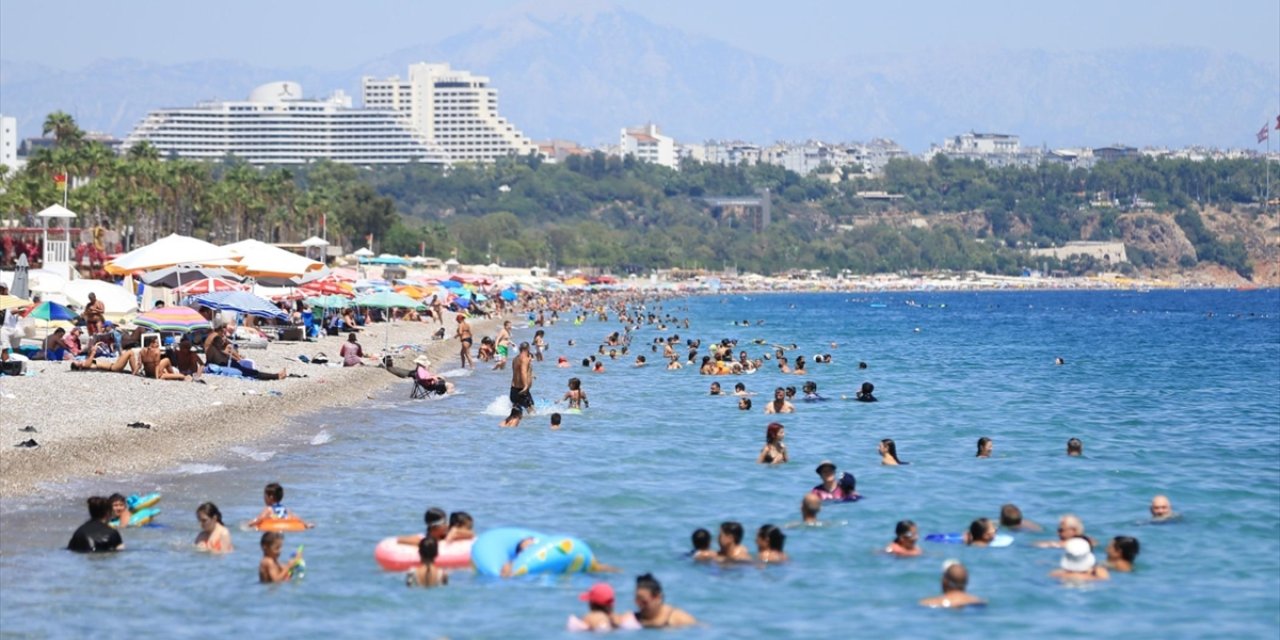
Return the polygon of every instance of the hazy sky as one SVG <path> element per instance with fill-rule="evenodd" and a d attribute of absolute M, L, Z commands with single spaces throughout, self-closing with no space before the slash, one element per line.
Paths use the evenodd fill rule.
<path fill-rule="evenodd" d="M 931 2 L 883 2 L 840 0 L 794 0 L 767 2 L 740 0 L 624 0 L 617 3 L 656 22 L 714 38 L 786 63 L 806 63 L 866 53 L 884 53 L 942 47 L 1033 48 L 1055 51 L 1082 51 L 1142 45 L 1180 45 L 1235 52 L 1280 66 L 1280 3 L 1275 0 L 1070 0 L 1066 2 L 997 0 L 951 0 Z M 220 0 L 211 3 L 174 0 L 0 0 L 0 58 L 37 61 L 61 68 L 77 68 L 101 59 L 132 58 L 163 63 L 218 58 L 240 60 L 264 66 L 346 69 L 403 47 L 437 41 L 508 11 L 549 4 L 558 7 L 601 3 L 595 0 L 425 2 L 404 0 L 315 0 L 287 2 L 264 0 Z"/>

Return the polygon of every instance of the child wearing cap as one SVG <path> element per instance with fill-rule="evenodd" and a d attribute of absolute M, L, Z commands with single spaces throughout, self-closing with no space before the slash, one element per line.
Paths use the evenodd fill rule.
<path fill-rule="evenodd" d="M 600 582 L 595 584 L 587 591 L 579 594 L 579 600 L 587 602 L 589 609 L 588 613 L 582 617 L 570 616 L 567 627 L 571 631 L 610 631 L 616 629 L 637 629 L 641 627 L 630 612 L 620 615 L 614 613 L 615 593 L 613 588 L 607 583 Z"/>

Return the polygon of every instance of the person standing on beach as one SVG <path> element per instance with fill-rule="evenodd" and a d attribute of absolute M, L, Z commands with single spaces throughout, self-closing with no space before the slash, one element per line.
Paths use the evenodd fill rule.
<path fill-rule="evenodd" d="M 87 326 L 87 330 L 90 335 L 95 335 L 101 332 L 105 313 L 105 305 L 102 301 L 98 300 L 95 293 L 91 292 L 88 295 L 88 303 L 84 309 L 83 316 Z"/>
<path fill-rule="evenodd" d="M 512 363 L 512 381 L 509 397 L 513 408 L 522 408 L 531 415 L 534 413 L 534 403 L 530 391 L 533 379 L 532 357 L 530 353 L 530 345 L 526 342 L 522 342 L 519 347 L 519 351 Z"/>
<path fill-rule="evenodd" d="M 455 334 L 460 342 L 460 348 L 461 366 L 464 368 L 474 368 L 470 353 L 470 349 L 473 342 L 471 327 L 466 321 L 466 317 L 463 313 L 456 316 L 457 325 Z"/>
<path fill-rule="evenodd" d="M 444 322 L 443 318 L 444 308 L 443 303 L 438 295 L 434 295 L 431 304 L 432 313 L 437 321 L 439 325 L 443 326 Z"/>

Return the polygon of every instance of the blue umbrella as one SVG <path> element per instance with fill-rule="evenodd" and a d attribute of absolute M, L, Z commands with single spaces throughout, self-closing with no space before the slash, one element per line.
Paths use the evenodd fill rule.
<path fill-rule="evenodd" d="M 77 315 L 65 306 L 51 301 L 44 301 L 32 310 L 27 316 L 30 317 L 47 321 L 60 321 L 58 320 L 72 321 Z"/>
<path fill-rule="evenodd" d="M 500 294 L 501 298 L 505 301 L 511 302 L 517 300 L 517 293 L 512 289 L 505 289 Z"/>
<path fill-rule="evenodd" d="M 470 299 L 463 297 L 457 297 L 453 302 L 460 308 L 464 309 L 469 308 L 471 303 Z"/>
<path fill-rule="evenodd" d="M 201 295 L 192 299 L 194 303 L 218 310 L 229 310 L 258 317 L 285 320 L 289 318 L 288 314 L 280 309 L 268 300 L 247 292 L 239 291 L 225 291 Z"/>

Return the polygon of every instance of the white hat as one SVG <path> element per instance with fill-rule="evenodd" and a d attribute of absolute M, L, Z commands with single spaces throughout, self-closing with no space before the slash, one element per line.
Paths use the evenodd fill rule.
<path fill-rule="evenodd" d="M 429 367 L 431 365 L 431 361 L 424 355 L 419 355 L 414 361 L 414 363 L 425 367 Z"/>
<path fill-rule="evenodd" d="M 1071 572 L 1086 572 L 1092 569 L 1096 563 L 1096 559 L 1092 551 L 1092 546 L 1086 539 L 1078 537 L 1067 540 L 1063 547 L 1064 553 L 1060 565 L 1062 569 Z"/>

